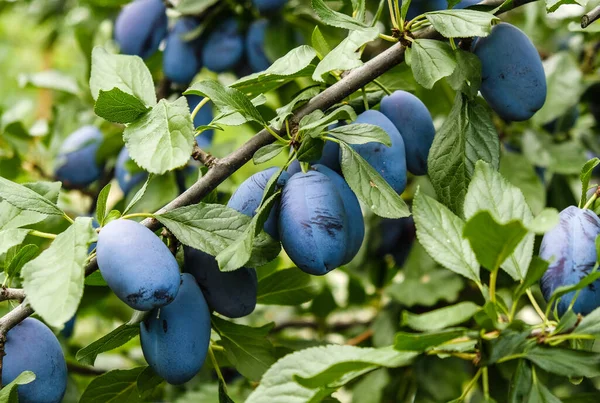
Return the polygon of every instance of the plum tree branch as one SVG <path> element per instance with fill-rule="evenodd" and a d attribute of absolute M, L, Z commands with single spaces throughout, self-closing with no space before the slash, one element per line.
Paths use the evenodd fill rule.
<path fill-rule="evenodd" d="M 17 300 L 22 301 L 25 297 L 24 291 L 22 289 L 8 288 L 3 286 L 0 290 L 0 301 L 13 300 Z"/>
<path fill-rule="evenodd" d="M 397 43 L 356 69 L 352 70 L 340 80 L 310 100 L 307 104 L 295 111 L 290 120 L 292 126 L 296 126 L 303 117 L 317 110 L 325 111 L 371 82 L 392 68 L 404 61 L 405 46 L 401 43 Z M 200 202 L 207 195 L 253 157 L 254 153 L 264 146 L 273 143 L 276 139 L 264 128 L 238 149 L 222 159 L 215 160 L 207 173 L 186 191 L 156 212 L 157 215 L 177 208 Z M 25 301 L 0 319 L 0 377 L 1 373 L 2 358 L 4 354 L 2 341 L 10 329 L 35 312 Z M 431 26 L 418 31 L 414 35 L 414 39 L 435 39 L 441 37 Z M 153 218 L 147 218 L 141 223 L 153 231 L 158 230 L 161 226 L 160 222 Z M 498 12 L 498 14 L 537 0 L 516 0 L 512 3 Z M 85 276 L 89 275 L 98 269 L 96 258 L 94 256 L 85 268 Z M 497 7 L 503 4 L 504 0 L 485 0 L 478 4 L 490 7 Z M 159 87 L 159 92 L 164 92 L 169 83 L 163 81 Z"/>
<path fill-rule="evenodd" d="M 582 16 L 581 23 L 581 27 L 583 28 L 587 28 L 590 24 L 594 22 L 600 18 L 600 6 L 598 6 L 594 8 L 594 9 Z"/>

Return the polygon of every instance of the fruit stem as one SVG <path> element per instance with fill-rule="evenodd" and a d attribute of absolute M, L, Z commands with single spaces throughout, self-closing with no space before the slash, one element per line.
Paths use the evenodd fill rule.
<path fill-rule="evenodd" d="M 534 297 L 532 291 L 531 293 L 531 289 L 526 289 L 526 293 L 531 303 L 535 310 L 543 321 L 546 324 L 548 320 L 545 314 L 538 304 Z"/>
<path fill-rule="evenodd" d="M 210 101 L 210 98 L 206 97 L 202 99 L 194 109 L 191 114 L 191 119 L 192 121 L 196 118 L 195 117 L 199 111 L 204 105 Z"/>
<path fill-rule="evenodd" d="M 393 36 L 383 34 L 379 34 L 379 38 L 380 38 L 386 41 L 395 43 L 398 42 L 398 39 L 393 37 Z"/>
<path fill-rule="evenodd" d="M 274 131 L 270 126 L 266 125 L 263 127 L 272 135 L 278 140 L 283 143 L 288 143 L 288 141 L 283 138 Z"/>
<path fill-rule="evenodd" d="M 29 235 L 37 236 L 38 237 L 49 239 L 54 239 L 58 236 L 55 234 L 53 234 L 39 231 L 35 230 L 31 230 L 29 233 Z"/>
<path fill-rule="evenodd" d="M 66 220 L 72 224 L 74 223 L 74 220 L 65 213 L 64 215 L 63 213 L 63 216 Z"/>
<path fill-rule="evenodd" d="M 466 399 L 467 396 L 470 391 L 477 382 L 482 373 L 482 368 L 480 368 L 476 373 L 469 383 L 467 384 L 465 389 L 461 395 L 457 400 L 460 401 Z"/>
<path fill-rule="evenodd" d="M 361 90 L 363 101 L 363 105 L 364 103 L 365 110 L 369 110 L 369 106 L 367 94 L 364 87 L 362 87 Z"/>
<path fill-rule="evenodd" d="M 495 270 L 490 273 L 490 281 L 489 288 L 490 298 L 491 302 L 495 303 L 496 301 L 496 280 L 497 282 L 498 269 Z"/>
<path fill-rule="evenodd" d="M 483 366 L 482 371 L 482 382 L 483 386 L 484 398 L 485 402 L 490 400 L 489 389 L 488 368 Z"/>
<path fill-rule="evenodd" d="M 398 25 L 398 23 L 395 18 L 395 14 L 392 0 L 388 0 L 388 4 L 390 15 L 391 21 L 394 28 L 396 28 L 400 29 Z"/>
<path fill-rule="evenodd" d="M 138 217 L 145 218 L 153 218 L 154 216 L 153 214 L 147 213 L 130 213 L 132 214 L 128 214 L 121 217 L 123 219 L 129 219 Z"/>
<path fill-rule="evenodd" d="M 401 14 L 401 11 L 400 4 L 399 0 L 394 0 L 395 6 L 396 19 L 399 25 L 398 28 L 401 29 L 402 29 L 404 24 L 403 21 Z"/>
<path fill-rule="evenodd" d="M 385 86 L 382 83 L 375 79 L 371 82 L 376 85 L 381 89 L 388 95 L 392 95 L 392 92 Z"/>
<path fill-rule="evenodd" d="M 208 353 L 211 360 L 211 362 L 216 372 L 218 378 L 222 384 L 225 391 L 227 394 L 227 388 L 226 383 L 222 374 L 219 366 L 213 351 L 213 349 L 212 344 L 209 348 Z"/>
<path fill-rule="evenodd" d="M 586 203 L 583 207 L 582 209 L 584 210 L 589 209 L 589 208 L 597 198 L 598 196 L 598 188 Z"/>

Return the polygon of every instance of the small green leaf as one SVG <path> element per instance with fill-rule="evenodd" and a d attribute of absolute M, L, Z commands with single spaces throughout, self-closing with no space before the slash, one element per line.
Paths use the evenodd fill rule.
<path fill-rule="evenodd" d="M 138 393 L 137 384 L 138 376 L 144 371 L 146 367 L 136 367 L 136 368 L 124 370 L 119 369 L 110 371 L 93 379 L 91 383 L 88 385 L 78 403 L 141 403 L 142 401 Z"/>
<path fill-rule="evenodd" d="M 501 157 L 499 173 L 513 185 L 519 188 L 522 192 L 528 205 L 534 214 L 540 213 L 546 205 L 546 189 L 535 169 L 532 163 L 522 154 L 514 152 L 505 152 Z"/>
<path fill-rule="evenodd" d="M 340 146 L 342 153 L 340 162 L 344 176 L 352 190 L 360 200 L 369 206 L 374 213 L 382 217 L 391 218 L 397 218 L 406 217 L 410 215 L 408 207 L 404 201 L 381 176 L 378 172 L 355 151 L 349 146 L 342 142 Z"/>
<path fill-rule="evenodd" d="M 438 33 L 447 38 L 457 38 L 480 37 L 484 37 L 490 34 L 493 22 L 500 20 L 491 13 L 472 10 L 460 9 L 454 10 L 443 10 L 425 13 L 425 16 Z"/>
<path fill-rule="evenodd" d="M 320 290 L 319 286 L 311 275 L 306 274 L 297 268 L 290 268 L 276 271 L 269 275 L 260 279 L 258 283 L 258 288 L 257 303 L 269 305 L 279 305 L 296 306 L 311 300 L 317 296 Z"/>
<path fill-rule="evenodd" d="M 127 214 L 143 197 L 144 196 L 151 181 L 154 177 L 154 175 L 150 174 L 149 174 L 146 179 L 146 180 L 142 186 L 135 194 L 131 200 L 130 200 L 122 214 L 123 215 Z"/>
<path fill-rule="evenodd" d="M 289 103 L 281 107 L 276 110 L 277 116 L 270 121 L 271 126 L 276 130 L 280 130 L 283 126 L 283 124 L 288 117 L 292 115 L 292 113 L 298 104 L 302 102 L 307 101 L 311 99 L 318 94 L 319 94 L 320 90 L 318 87 L 310 87 L 303 91 L 298 95 Z"/>
<path fill-rule="evenodd" d="M 9 229 L 0 231 L 0 256 L 7 252 L 11 248 L 15 246 L 20 245 L 24 241 L 30 230 L 26 229 Z"/>
<path fill-rule="evenodd" d="M 103 336 L 89 345 L 79 350 L 76 355 L 77 362 L 87 365 L 94 365 L 97 356 L 100 354 L 114 349 L 120 347 L 139 334 L 139 325 L 133 325 L 123 324 L 118 327 L 109 333 Z"/>
<path fill-rule="evenodd" d="M 176 10 L 183 14 L 188 15 L 194 15 L 194 16 L 202 14 L 212 6 L 216 4 L 220 0 L 181 0 L 178 4 L 177 2 Z"/>
<path fill-rule="evenodd" d="M 380 127 L 375 125 L 362 123 L 353 123 L 355 124 L 341 126 L 327 131 L 328 135 L 336 138 L 348 144 L 363 144 L 371 142 L 376 142 L 381 143 L 391 148 L 391 140 L 387 132 Z"/>
<path fill-rule="evenodd" d="M 165 381 L 158 375 L 155 372 L 152 368 L 148 366 L 140 373 L 136 380 L 136 384 L 137 390 L 141 400 L 145 400 L 149 398 L 153 392 L 158 386 Z"/>
<path fill-rule="evenodd" d="M 19 375 L 11 382 L 3 387 L 0 391 L 0 402 L 5 403 L 18 403 L 17 387 L 20 385 L 24 385 L 28 384 L 32 382 L 36 379 L 36 375 L 30 371 L 24 371 Z"/>
<path fill-rule="evenodd" d="M 413 41 L 410 52 L 410 65 L 415 79 L 419 84 L 430 90 L 436 82 L 443 78 L 451 75 L 458 66 L 451 48 L 448 44 L 437 40 L 427 39 L 418 39 Z"/>
<path fill-rule="evenodd" d="M 181 97 L 172 103 L 163 99 L 148 113 L 126 127 L 123 136 L 131 158 L 142 168 L 151 173 L 161 174 L 179 167 L 183 166 L 188 162 L 193 149 L 194 135 L 194 129 L 186 98 Z"/>
<path fill-rule="evenodd" d="M 13 278 L 19 275 L 22 268 L 26 263 L 33 259 L 34 256 L 38 253 L 39 249 L 37 245 L 29 244 L 31 245 L 26 245 L 19 249 L 18 253 L 13 257 L 7 265 L 5 265 L 5 273 L 8 278 Z"/>
<path fill-rule="evenodd" d="M 25 264 L 21 271 L 23 282 L 23 288 L 32 307 L 50 326 L 60 327 L 75 315 L 78 305 L 83 294 L 84 284 L 84 267 L 88 257 L 88 246 L 97 240 L 97 235 L 92 226 L 92 218 L 79 216 L 69 228 L 57 236 L 48 249 L 44 250 L 39 256 Z"/>
<path fill-rule="evenodd" d="M 481 63 L 478 57 L 474 54 L 457 48 L 454 52 L 456 58 L 457 66 L 453 73 L 447 77 L 447 82 L 454 90 L 463 92 L 468 98 L 472 100 L 477 96 L 481 83 Z"/>
<path fill-rule="evenodd" d="M 41 71 L 31 74 L 22 74 L 18 75 L 19 87 L 34 87 L 40 89 L 49 89 L 57 91 L 62 91 L 69 94 L 80 95 L 81 90 L 75 77 L 66 74 L 56 70 L 44 70 L 46 71 Z"/>
<path fill-rule="evenodd" d="M 340 120 L 356 120 L 357 116 L 353 108 L 348 105 L 344 105 L 334 110 L 326 115 L 319 110 L 317 110 L 303 118 L 299 124 L 299 133 L 307 133 L 312 137 L 316 137 L 320 135 L 323 129 Z"/>
<path fill-rule="evenodd" d="M 293 75 L 298 73 L 308 67 L 317 54 L 314 48 L 307 45 L 302 45 L 291 50 L 284 56 L 276 60 L 263 74 L 269 74 L 282 76 Z"/>
<path fill-rule="evenodd" d="M 537 256 L 534 256 L 527 271 L 526 277 L 521 284 L 517 287 L 514 294 L 515 296 L 515 300 L 517 300 L 525 293 L 527 289 L 531 287 L 538 282 L 546 271 L 549 265 L 549 263 Z"/>
<path fill-rule="evenodd" d="M 136 97 L 121 90 L 116 87 L 108 91 L 100 90 L 94 107 L 94 111 L 98 116 L 103 118 L 108 121 L 118 123 L 130 123 L 136 120 L 142 115 L 150 110 L 146 105 Z"/>
<path fill-rule="evenodd" d="M 590 180 L 592 176 L 594 170 L 600 163 L 600 159 L 594 158 L 590 160 L 582 167 L 580 175 L 580 180 L 582 185 L 581 192 L 581 198 L 579 203 L 579 207 L 582 208 L 586 204 L 587 200 L 587 195 L 589 187 Z"/>
<path fill-rule="evenodd" d="M 99 270 L 95 271 L 90 275 L 85 278 L 84 284 L 87 286 L 107 286 L 106 282 L 102 276 Z"/>
<path fill-rule="evenodd" d="M 526 403 L 561 403 L 562 401 L 552 394 L 549 389 L 545 386 L 536 378 L 531 387 L 529 394 L 527 398 Z"/>
<path fill-rule="evenodd" d="M 315 26 L 311 38 L 311 42 L 313 47 L 316 51 L 319 58 L 322 59 L 331 51 L 331 48 L 318 26 Z"/>
<path fill-rule="evenodd" d="M 22 210 L 3 200 L 4 201 L 0 201 L 0 230 L 14 229 L 38 223 L 44 219 L 46 215 L 35 211 L 27 210 Z"/>
<path fill-rule="evenodd" d="M 593 335 L 600 338 L 600 308 L 597 308 L 585 316 L 579 325 L 573 330 L 572 334 L 586 334 Z"/>
<path fill-rule="evenodd" d="M 323 149 L 325 142 L 319 138 L 305 137 L 297 153 L 297 158 L 300 162 L 304 162 L 311 163 L 317 161 L 321 158 Z"/>
<path fill-rule="evenodd" d="M 57 205 L 50 200 L 25 186 L 20 185 L 2 177 L 0 177 L 0 197 L 12 205 L 22 210 L 34 211 L 46 215 L 57 215 L 61 216 L 65 214 Z"/>
<path fill-rule="evenodd" d="M 395 337 L 394 348 L 400 351 L 409 351 L 422 352 L 432 347 L 435 347 L 443 344 L 453 339 L 463 336 L 465 333 L 465 329 L 450 329 L 448 330 L 444 330 L 437 332 L 421 333 L 417 334 L 413 333 L 398 332 Z"/>
<path fill-rule="evenodd" d="M 107 208 L 107 202 L 111 187 L 110 182 L 99 192 L 97 199 L 96 212 L 98 223 L 102 226 L 104 225 L 104 221 L 107 213 L 108 213 Z"/>
<path fill-rule="evenodd" d="M 328 7 L 323 0 L 312 0 L 312 7 L 323 23 L 330 26 L 347 29 L 352 31 L 365 29 L 369 27 L 361 22 L 347 15 L 335 11 Z"/>
<path fill-rule="evenodd" d="M 559 348 L 548 348 L 536 346 L 525 353 L 525 357 L 536 365 L 544 370 L 554 374 L 562 376 L 575 377 L 579 376 L 588 377 L 595 377 L 600 376 L 600 354 L 587 351 L 582 351 Z"/>
<path fill-rule="evenodd" d="M 219 403 L 235 403 L 227 394 L 225 387 L 225 385 L 223 382 L 219 381 Z"/>
<path fill-rule="evenodd" d="M 462 323 L 470 319 L 477 312 L 482 308 L 471 302 L 462 302 L 454 305 L 442 308 L 421 314 L 413 314 L 405 310 L 402 315 L 402 325 L 407 326 L 415 330 L 422 331 L 438 331 L 448 327 L 454 326 Z"/>
<path fill-rule="evenodd" d="M 270 144 L 260 148 L 254 155 L 253 158 L 254 164 L 257 165 L 267 162 L 274 158 L 287 148 L 287 145 L 277 144 Z"/>

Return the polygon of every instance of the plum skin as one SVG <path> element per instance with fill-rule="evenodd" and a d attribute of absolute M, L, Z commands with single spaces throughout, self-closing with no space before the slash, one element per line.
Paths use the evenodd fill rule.
<path fill-rule="evenodd" d="M 201 126 L 205 126 L 211 123 L 213 119 L 213 113 L 209 103 L 209 105 L 204 105 L 198 112 L 194 118 L 193 123 L 195 128 Z M 214 129 L 208 129 L 196 136 L 196 142 L 200 148 L 207 148 L 211 146 L 214 135 Z M 201 101 L 202 97 L 195 95 L 186 95 L 190 112 L 191 113 Z"/>
<path fill-rule="evenodd" d="M 271 13 L 279 11 L 287 4 L 287 0 L 253 0 L 252 2 L 254 6 L 262 13 Z"/>
<path fill-rule="evenodd" d="M 237 211 L 250 217 L 253 217 L 260 205 L 267 183 L 272 176 L 278 172 L 279 168 L 272 167 L 259 172 L 251 176 L 241 184 L 228 201 L 227 206 Z M 277 228 L 277 219 L 279 207 L 279 203 L 275 202 L 264 225 L 264 230 L 272 237 L 278 241 L 279 235 Z M 283 187 L 289 175 L 284 170 L 278 180 L 278 185 Z"/>
<path fill-rule="evenodd" d="M 389 147 L 381 143 L 375 142 L 351 146 L 359 155 L 369 163 L 398 194 L 402 193 L 406 186 L 407 178 L 406 155 L 404 141 L 401 136 L 396 127 L 385 115 L 378 111 L 373 110 L 369 110 L 359 115 L 355 123 L 363 123 L 376 125 L 383 129 L 389 135 L 392 145 Z"/>
<path fill-rule="evenodd" d="M 481 94 L 495 112 L 503 119 L 509 121 L 521 121 L 528 120 L 544 105 L 547 92 L 545 74 L 540 57 L 536 49 L 527 36 L 519 29 L 507 23 L 501 23 L 494 26 L 489 36 L 477 39 L 473 45 L 473 51 L 481 61 L 482 67 L 482 75 Z"/>
<path fill-rule="evenodd" d="M 555 290 L 561 286 L 576 284 L 592 271 L 595 265 L 597 256 L 596 257 L 595 239 L 600 233 L 600 220 L 592 211 L 580 209 L 572 205 L 559 213 L 560 220 L 558 225 L 544 235 L 540 249 L 540 257 L 550 263 L 540 282 L 543 297 L 548 301 Z M 600 279 L 581 290 L 573 308 L 574 312 L 585 315 L 600 306 Z M 565 313 L 576 292 L 572 292 L 563 296 L 558 303 L 558 311 L 560 315 Z"/>
<path fill-rule="evenodd" d="M 176 83 L 183 84 L 189 84 L 201 67 L 199 55 L 199 44 L 197 39 L 186 41 L 183 36 L 197 28 L 198 23 L 195 19 L 187 17 L 179 19 L 167 36 L 165 49 L 163 55 L 163 71 L 165 76 L 170 80 Z"/>
<path fill-rule="evenodd" d="M 166 36 L 168 23 L 165 4 L 162 0 L 136 0 L 123 8 L 115 21 L 114 32 L 114 36 L 123 54 L 136 55 L 146 59 L 157 51 L 161 41 Z"/>
<path fill-rule="evenodd" d="M 435 129 L 431 115 L 426 107 L 420 99 L 408 92 L 399 90 L 390 95 L 383 98 L 380 107 L 380 111 L 395 125 L 403 139 L 406 152 L 406 162 L 408 171 L 416 175 L 423 175 L 427 174 L 427 160 L 431 146 L 433 142 L 435 134 Z"/>
<path fill-rule="evenodd" d="M 137 172 L 132 174 L 127 168 L 126 164 L 130 159 L 129 153 L 126 147 L 123 147 L 118 156 L 115 167 L 115 176 L 119 185 L 119 186 L 124 194 L 128 194 L 136 185 L 145 181 L 147 177 L 147 172 Z"/>
<path fill-rule="evenodd" d="M 200 288 L 191 274 L 185 273 L 181 275 L 181 283 L 180 290 L 173 302 L 164 307 L 153 310 L 150 314 L 140 325 L 140 338 L 144 357 L 155 372 L 169 383 L 176 385 L 182 384 L 193 378 L 201 369 L 206 357 L 210 342 L 211 326 L 209 309 Z"/>
<path fill-rule="evenodd" d="M 261 19 L 253 22 L 249 27 L 246 35 L 246 39 L 245 43 L 248 62 L 253 72 L 258 72 L 266 70 L 270 67 L 271 63 L 265 52 L 265 45 L 266 33 L 268 26 L 268 21 L 265 19 Z"/>
<path fill-rule="evenodd" d="M 178 292 L 180 281 L 179 268 L 177 262 L 165 244 L 150 230 L 144 226 L 131 220 L 120 219 L 112 221 L 102 228 L 98 237 L 97 248 L 97 262 L 102 275 L 111 289 L 121 300 L 134 309 L 142 311 L 148 311 L 154 308 L 161 307 L 173 301 Z"/>
<path fill-rule="evenodd" d="M 214 257 L 202 251 L 184 245 L 184 271 L 193 275 L 201 289 L 210 309 L 230 318 L 239 318 L 249 315 L 254 311 L 257 300 L 257 290 L 258 284 L 256 272 L 253 268 L 242 268 L 229 272 L 221 272 Z"/>
<path fill-rule="evenodd" d="M 17 386 L 18 395 L 20 403 L 57 403 L 61 401 L 65 393 L 67 384 L 67 368 L 64 356 L 59 342 L 56 337 L 46 325 L 34 318 L 27 318 L 9 331 L 6 336 L 5 351 L 6 355 L 3 360 L 2 384 L 6 385 L 11 382 L 24 371 L 33 371 L 37 378 L 29 384 Z"/>
<path fill-rule="evenodd" d="M 244 40 L 240 30 L 239 24 L 235 19 L 231 18 L 218 25 L 218 28 L 209 34 L 204 44 L 202 52 L 202 64 L 207 68 L 215 72 L 223 72 L 232 69 L 242 59 L 244 52 Z"/>
<path fill-rule="evenodd" d="M 102 165 L 97 163 L 96 158 L 96 154 L 102 142 L 103 138 L 102 134 L 97 127 L 89 125 L 80 128 L 69 135 L 61 145 L 57 159 L 57 165 L 55 171 L 55 175 L 57 179 L 63 182 L 66 186 L 75 188 L 84 187 L 96 181 L 101 177 L 103 169 Z"/>
<path fill-rule="evenodd" d="M 326 175 L 320 172 L 312 170 L 306 173 L 299 172 L 290 177 L 283 190 L 279 215 L 279 231 L 283 248 L 291 259 L 301 270 L 314 275 L 323 275 L 343 264 L 347 258 L 348 238 L 348 222 L 349 218 L 345 210 L 343 201 L 333 181 Z"/>

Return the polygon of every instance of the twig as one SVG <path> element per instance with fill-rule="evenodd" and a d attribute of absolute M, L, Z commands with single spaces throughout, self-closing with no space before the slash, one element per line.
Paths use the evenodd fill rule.
<path fill-rule="evenodd" d="M 586 28 L 592 23 L 599 19 L 600 17 L 600 6 L 598 6 L 594 8 L 594 9 L 587 13 L 582 16 L 581 21 L 581 27 L 585 29 Z"/>
<path fill-rule="evenodd" d="M 347 340 L 346 345 L 356 346 L 372 337 L 374 333 L 372 329 L 367 329 L 367 330 L 351 339 Z"/>
<path fill-rule="evenodd" d="M 71 361 L 67 361 L 67 368 L 69 372 L 87 376 L 97 376 L 106 373 L 106 371 L 101 369 L 96 368 L 91 366 L 86 366 L 75 363 Z"/>
<path fill-rule="evenodd" d="M 194 143 L 194 147 L 191 155 L 194 160 L 198 161 L 208 168 L 210 168 L 215 165 L 219 161 L 215 157 L 201 149 L 195 141 Z"/>
<path fill-rule="evenodd" d="M 9 288 L 2 286 L 0 289 L 0 301 L 12 300 L 16 300 L 23 301 L 25 297 L 24 291 L 21 289 Z"/>

